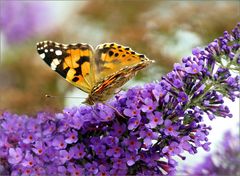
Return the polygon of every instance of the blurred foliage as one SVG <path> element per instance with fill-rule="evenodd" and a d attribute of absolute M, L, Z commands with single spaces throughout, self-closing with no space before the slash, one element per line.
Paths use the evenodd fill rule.
<path fill-rule="evenodd" d="M 201 42 L 197 46 L 203 46 L 210 41 L 219 36 L 226 30 L 230 30 L 238 22 L 240 15 L 240 1 L 174 1 L 142 0 L 128 1 L 114 0 L 91 0 L 87 1 L 64 1 L 64 10 L 68 10 L 69 14 L 65 14 L 60 8 L 58 14 L 63 16 L 53 16 L 57 19 L 65 17 L 59 24 L 46 23 L 49 19 L 45 17 L 52 14 L 51 8 L 58 11 L 58 6 L 60 2 L 51 2 L 48 9 L 51 10 L 44 10 L 44 23 L 55 30 L 43 29 L 45 30 L 21 42 L 9 43 L 4 51 L 4 58 L 1 63 L 0 72 L 0 88 L 1 94 L 0 105 L 0 109 L 7 109 L 14 112 L 34 113 L 36 111 L 45 110 L 60 111 L 64 105 L 64 98 L 46 99 L 43 95 L 48 94 L 63 97 L 67 90 L 74 87 L 63 81 L 61 81 L 61 86 L 59 86 L 59 82 L 62 78 L 45 65 L 37 54 L 35 47 L 36 42 L 44 40 L 51 40 L 64 43 L 71 43 L 80 42 L 92 44 L 94 46 L 100 43 L 113 41 L 125 45 L 129 46 L 139 53 L 144 53 L 151 59 L 155 59 L 156 63 L 138 75 L 139 79 L 150 76 L 150 80 L 160 79 L 161 75 L 166 73 L 171 70 L 174 63 L 178 61 L 183 55 L 177 54 L 174 50 L 167 52 L 165 47 L 174 47 L 169 44 L 169 40 L 175 42 L 175 36 L 178 30 L 192 32 L 201 38 Z M 34 7 L 34 13 L 38 12 Z M 46 6 L 48 2 L 44 2 Z M 25 30 L 29 29 L 25 26 Z"/>
<path fill-rule="evenodd" d="M 50 111 L 55 111 L 63 107 L 63 99 L 51 99 L 45 98 L 45 94 L 49 94 L 53 95 L 59 93 L 57 86 L 58 79 L 46 66 L 45 68 L 44 62 L 41 67 L 37 62 L 38 58 L 35 54 L 28 52 L 27 47 L 19 52 L 17 48 L 13 48 L 15 57 L 16 57 L 17 55 L 18 59 L 12 60 L 9 59 L 0 66 L 0 87 L 1 97 L 0 106 L 2 110 L 11 110 L 20 113 L 26 113 L 33 114 L 37 111 L 45 110 Z M 11 58 L 12 53 L 8 54 L 10 55 L 4 56 L 7 58 Z"/>

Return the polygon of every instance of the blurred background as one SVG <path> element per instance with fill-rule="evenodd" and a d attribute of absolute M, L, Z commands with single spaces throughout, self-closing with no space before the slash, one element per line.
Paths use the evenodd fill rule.
<path fill-rule="evenodd" d="M 160 79 L 162 75 L 172 70 L 174 63 L 179 62 L 182 57 L 191 54 L 191 49 L 198 46 L 203 47 L 221 35 L 226 30 L 230 31 L 236 25 L 240 18 L 240 1 L 184 1 L 134 0 L 130 1 L 116 0 L 56 1 L 8 1 L 0 0 L 1 18 L 0 24 L 1 32 L 0 88 L 0 110 L 7 110 L 14 113 L 22 113 L 31 115 L 39 111 L 49 111 L 58 112 L 67 106 L 80 105 L 82 99 L 72 99 L 64 98 L 64 96 L 85 96 L 82 92 L 69 84 L 46 65 L 38 55 L 36 49 L 36 43 L 45 40 L 51 40 L 63 43 L 88 43 L 96 47 L 98 44 L 106 42 L 115 42 L 120 44 L 129 46 L 137 52 L 145 54 L 148 58 L 156 60 L 156 63 L 139 73 L 136 78 L 128 83 L 125 88 Z M 238 131 L 239 119 L 239 106 L 238 102 L 230 104 L 235 118 L 231 119 L 220 119 L 214 121 L 212 134 L 218 134 L 211 139 L 216 141 L 222 138 L 220 134 L 228 128 Z M 45 98 L 45 94 L 58 96 L 58 98 Z"/>

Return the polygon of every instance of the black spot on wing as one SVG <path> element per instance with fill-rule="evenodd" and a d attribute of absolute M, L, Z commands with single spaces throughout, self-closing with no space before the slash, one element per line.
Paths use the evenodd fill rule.
<path fill-rule="evenodd" d="M 80 64 L 78 65 L 80 66 L 75 69 L 76 71 L 77 72 L 73 75 L 76 76 L 82 75 L 82 71 L 81 66 L 84 62 L 90 62 L 90 58 L 87 56 L 81 56 L 80 58 L 76 63 Z"/>
<path fill-rule="evenodd" d="M 74 77 L 72 80 L 74 82 L 76 82 L 80 79 L 78 77 Z"/>
<path fill-rule="evenodd" d="M 63 64 L 61 63 L 62 64 L 58 65 L 56 70 L 62 77 L 66 78 L 67 74 L 70 69 L 70 67 L 68 67 L 64 69 L 63 68 Z"/>
<path fill-rule="evenodd" d="M 108 53 L 110 57 L 115 53 L 113 51 L 109 51 Z"/>

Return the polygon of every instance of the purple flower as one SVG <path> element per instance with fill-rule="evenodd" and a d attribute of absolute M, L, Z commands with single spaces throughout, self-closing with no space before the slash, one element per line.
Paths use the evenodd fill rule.
<path fill-rule="evenodd" d="M 178 97 L 178 102 L 187 103 L 188 102 L 188 98 L 187 94 L 183 92 L 179 92 Z"/>
<path fill-rule="evenodd" d="M 120 137 L 126 130 L 126 125 L 124 124 L 114 123 L 113 126 L 113 131 L 112 131 L 109 133 L 113 136 Z"/>
<path fill-rule="evenodd" d="M 38 141 L 34 144 L 34 148 L 33 146 L 32 150 L 36 155 L 42 155 L 44 152 L 46 147 L 43 143 L 42 141 Z"/>
<path fill-rule="evenodd" d="M 180 153 L 181 151 L 179 144 L 176 142 L 172 142 L 169 146 L 165 146 L 162 151 L 166 154 L 166 153 L 172 156 L 172 155 L 176 155 Z"/>
<path fill-rule="evenodd" d="M 178 134 L 178 132 L 176 131 L 178 128 L 178 126 L 173 124 L 172 125 L 172 121 L 167 119 L 166 121 L 165 119 L 164 126 L 165 126 L 164 133 L 167 135 L 173 136 L 177 136 Z"/>
<path fill-rule="evenodd" d="M 189 141 L 192 139 L 188 136 L 184 136 L 181 140 L 180 146 L 181 145 L 183 149 L 184 150 L 185 150 L 192 154 L 193 154 L 192 147 L 192 146 Z"/>
<path fill-rule="evenodd" d="M 136 162 L 137 161 L 140 159 L 140 156 L 133 152 L 129 153 L 126 153 L 126 155 L 127 165 L 130 166 L 134 165 Z"/>
<path fill-rule="evenodd" d="M 133 152 L 137 150 L 141 147 L 141 142 L 139 142 L 135 136 L 131 136 L 129 139 L 125 139 L 124 142 L 124 143 L 126 146 L 128 150 Z"/>
<path fill-rule="evenodd" d="M 114 158 L 112 159 L 113 165 L 113 169 L 115 169 L 126 170 L 127 168 L 126 162 L 125 159 L 118 158 Z"/>
<path fill-rule="evenodd" d="M 64 166 L 58 166 L 57 170 L 60 175 L 67 175 L 67 168 Z"/>
<path fill-rule="evenodd" d="M 79 176 L 83 175 L 84 171 L 83 168 L 82 168 L 77 165 L 73 164 L 74 165 L 69 165 L 67 168 L 68 173 L 69 173 L 74 176 Z"/>
<path fill-rule="evenodd" d="M 144 103 L 141 108 L 143 112 L 151 112 L 155 110 L 157 106 L 157 104 L 156 103 L 151 100 L 153 99 L 147 98 L 144 100 Z"/>
<path fill-rule="evenodd" d="M 13 149 L 15 148 L 10 148 L 9 151 L 9 155 L 8 162 L 14 165 L 19 163 L 23 158 L 23 153 L 21 148 L 19 148 Z"/>
<path fill-rule="evenodd" d="M 185 68 L 185 70 L 186 72 L 191 74 L 195 74 L 199 73 L 202 69 L 202 65 L 198 65 L 194 63 L 195 64 L 191 64 L 191 66 Z"/>
<path fill-rule="evenodd" d="M 27 144 L 32 143 L 36 140 L 33 138 L 35 138 L 34 134 L 28 133 L 26 134 L 22 134 L 25 136 L 23 140 L 23 143 Z"/>
<path fill-rule="evenodd" d="M 157 139 L 159 135 L 157 132 L 154 132 L 150 129 L 147 128 L 141 131 L 140 132 L 140 137 L 144 139 L 143 144 L 148 148 L 153 144 L 153 140 L 157 140 Z"/>
<path fill-rule="evenodd" d="M 158 84 L 156 85 L 155 86 L 155 87 L 152 91 L 152 92 L 154 96 L 154 97 L 157 101 L 158 103 L 159 99 L 160 99 L 165 96 L 167 92 L 163 87 Z"/>
<path fill-rule="evenodd" d="M 5 136 L 3 132 L 1 135 L 0 133 L 0 150 L 1 148 L 0 153 L 0 157 L 6 157 L 8 155 L 9 149 L 13 147 L 8 141 L 8 137 L 6 134 Z"/>
<path fill-rule="evenodd" d="M 35 160 L 33 156 L 30 152 L 27 152 L 24 159 L 21 163 L 24 167 L 33 167 L 34 163 L 35 165 Z"/>
<path fill-rule="evenodd" d="M 73 158 L 78 159 L 79 159 L 83 158 L 86 154 L 85 150 L 84 152 L 85 146 L 82 144 L 78 144 L 70 148 L 69 153 L 72 157 L 73 155 Z"/>
<path fill-rule="evenodd" d="M 98 166 L 97 162 L 92 162 L 94 163 L 86 163 L 85 165 L 85 169 L 86 169 L 88 174 L 97 174 L 98 172 Z"/>
<path fill-rule="evenodd" d="M 128 130 L 132 130 L 138 127 L 140 123 L 140 119 L 136 117 L 133 117 L 129 119 Z"/>
<path fill-rule="evenodd" d="M 108 167 L 101 164 L 100 166 L 99 164 L 99 173 L 98 171 L 97 176 L 110 176 L 109 171 L 108 173 L 109 169 Z"/>
<path fill-rule="evenodd" d="M 65 124 L 66 125 L 65 130 L 66 130 L 70 127 L 71 127 L 77 130 L 81 129 L 82 126 L 84 122 L 84 119 L 83 119 L 81 114 L 78 110 L 72 117 L 68 118 L 67 125 Z"/>
<path fill-rule="evenodd" d="M 103 106 L 97 105 L 101 107 L 101 110 L 99 113 L 99 116 L 101 117 L 98 117 L 104 121 L 108 121 L 113 120 L 115 116 L 114 111 L 113 109 L 107 106 L 102 107 Z"/>
<path fill-rule="evenodd" d="M 149 118 L 149 123 L 144 126 L 151 128 L 155 128 L 157 125 L 161 125 L 163 122 L 162 115 L 163 114 L 159 112 L 156 112 L 152 113 L 148 113 L 147 116 L 148 120 Z"/>
<path fill-rule="evenodd" d="M 73 130 L 66 133 L 68 134 L 64 135 L 68 138 L 65 139 L 65 141 L 67 144 L 71 144 L 77 142 L 78 138 L 78 134 L 77 131 Z"/>
<path fill-rule="evenodd" d="M 57 149 L 64 149 L 65 148 L 67 144 L 64 139 L 64 136 L 60 135 L 57 136 L 56 135 L 52 142 L 52 145 Z"/>
<path fill-rule="evenodd" d="M 66 150 L 60 150 L 59 153 L 60 159 L 63 164 L 67 162 L 65 161 L 68 161 L 73 158 L 73 156 L 74 152 L 69 152 Z"/>
<path fill-rule="evenodd" d="M 139 110 L 135 108 L 131 109 L 126 108 L 126 110 L 125 108 L 123 112 L 124 114 L 125 115 L 129 117 L 139 117 L 140 115 L 140 110 Z"/>
<path fill-rule="evenodd" d="M 111 148 L 106 151 L 106 155 L 111 157 L 112 156 L 116 158 L 118 158 L 122 155 L 123 151 L 123 149 L 118 146 L 112 146 Z"/>
<path fill-rule="evenodd" d="M 98 157 L 100 158 L 104 158 L 106 153 L 106 146 L 104 145 L 98 144 L 100 145 L 93 145 L 93 149 Z"/>
<path fill-rule="evenodd" d="M 106 145 L 111 146 L 118 144 L 119 140 L 119 138 L 111 136 L 108 136 L 104 138 L 103 137 L 103 141 Z"/>

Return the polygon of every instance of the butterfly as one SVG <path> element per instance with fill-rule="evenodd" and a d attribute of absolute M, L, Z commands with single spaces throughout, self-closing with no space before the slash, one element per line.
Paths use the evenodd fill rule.
<path fill-rule="evenodd" d="M 113 96 L 118 88 L 122 86 L 130 79 L 136 75 L 136 73 L 144 68 L 154 61 L 147 58 L 145 55 L 137 53 L 131 49 L 131 48 L 114 43 L 106 43 L 98 45 L 94 51 L 92 46 L 84 43 L 70 44 L 63 44 L 51 41 L 45 41 L 37 43 L 37 50 L 41 58 L 55 71 L 59 74 L 69 82 L 81 90 L 89 94 L 84 103 L 89 105 L 93 105 L 96 103 L 103 103 Z"/>

